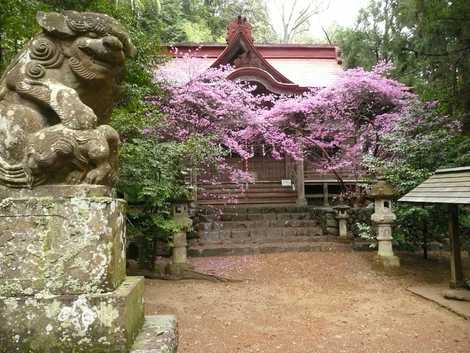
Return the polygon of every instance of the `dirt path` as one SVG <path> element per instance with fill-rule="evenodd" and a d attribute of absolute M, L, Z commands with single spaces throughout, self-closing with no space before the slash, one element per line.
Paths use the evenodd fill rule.
<path fill-rule="evenodd" d="M 437 283 L 447 280 L 447 263 L 441 260 L 428 263 L 414 259 L 404 259 L 404 274 L 392 277 L 371 271 L 371 253 L 293 253 L 254 256 L 194 259 L 194 263 L 198 269 L 245 280 L 240 283 L 213 283 L 191 280 L 176 282 L 147 280 L 145 297 L 147 313 L 176 314 L 179 320 L 180 334 L 180 347 L 177 353 L 336 353 L 399 352 L 422 353 L 440 352 L 451 353 L 470 353 L 470 322 L 463 319 L 432 303 L 416 297 L 405 290 L 407 286 L 423 283 Z"/>

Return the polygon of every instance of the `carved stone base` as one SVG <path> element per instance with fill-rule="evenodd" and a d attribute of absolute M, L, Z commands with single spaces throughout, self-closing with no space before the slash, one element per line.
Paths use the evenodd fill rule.
<path fill-rule="evenodd" d="M 15 196 L 0 200 L 0 296 L 60 295 L 109 292 L 117 288 L 124 279 L 126 274 L 125 261 L 125 204 L 123 200 L 107 197 L 106 188 L 92 187 L 62 187 L 48 187 L 47 191 L 55 195 L 46 197 L 28 195 L 41 195 L 41 188 L 33 191 L 15 191 L 10 194 Z M 74 190 L 78 196 L 74 196 Z"/>
<path fill-rule="evenodd" d="M 6 197 L 0 200 L 0 353 L 127 353 L 144 321 L 143 298 L 144 280 L 140 277 L 126 277 L 125 240 L 125 201 L 114 198 L 111 189 L 98 186 L 53 186 L 3 191 Z"/>
<path fill-rule="evenodd" d="M 18 198 L 41 197 L 75 198 L 79 197 L 83 198 L 100 197 L 115 197 L 115 190 L 110 187 L 102 185 L 43 185 L 35 187 L 31 189 L 23 188 L 12 189 L 0 185 L 0 200 L 7 198 Z"/>
<path fill-rule="evenodd" d="M 114 292 L 99 294 L 63 295 L 44 297 L 0 297 L 0 353 L 63 353 L 67 352 L 82 353 L 127 353 L 143 323 L 144 318 L 143 299 L 144 281 L 142 277 L 128 277 Z"/>

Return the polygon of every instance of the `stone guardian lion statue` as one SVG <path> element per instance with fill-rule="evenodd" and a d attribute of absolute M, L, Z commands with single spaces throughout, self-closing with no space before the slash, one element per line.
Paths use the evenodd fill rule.
<path fill-rule="evenodd" d="M 123 27 L 113 18 L 103 14 L 83 12 L 67 11 L 61 13 L 37 13 L 37 20 L 42 30 L 16 57 L 0 78 L 0 185 L 17 188 L 31 187 L 42 184 L 95 184 L 112 185 L 116 176 L 119 137 L 116 131 L 106 124 L 109 120 L 115 98 L 119 90 L 119 84 L 126 58 L 134 56 L 136 50 Z"/>

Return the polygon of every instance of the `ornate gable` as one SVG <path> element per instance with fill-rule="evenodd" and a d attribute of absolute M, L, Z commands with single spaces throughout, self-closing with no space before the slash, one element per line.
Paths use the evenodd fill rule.
<path fill-rule="evenodd" d="M 245 17 L 238 16 L 238 18 L 233 21 L 228 25 L 226 39 L 228 45 L 211 66 L 212 67 L 218 67 L 224 65 L 231 65 L 235 67 L 235 71 L 228 78 L 256 82 L 262 85 L 269 91 L 279 94 L 297 94 L 305 92 L 307 90 L 295 84 L 277 70 L 268 62 L 254 45 L 254 40 L 252 34 L 252 28 Z"/>

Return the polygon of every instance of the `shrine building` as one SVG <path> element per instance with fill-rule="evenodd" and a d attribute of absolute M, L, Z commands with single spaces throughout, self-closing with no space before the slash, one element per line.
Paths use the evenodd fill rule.
<path fill-rule="evenodd" d="M 234 69 L 226 78 L 247 82 L 257 87 L 253 94 L 266 93 L 293 95 L 302 94 L 311 89 L 326 87 L 333 84 L 343 70 L 339 48 L 333 45 L 287 44 L 257 44 L 252 34 L 252 28 L 245 18 L 240 16 L 229 24 L 227 29 L 226 44 L 218 43 L 181 43 L 168 47 L 168 52 L 175 57 L 169 64 L 184 60 L 180 54 L 189 52 L 197 59 L 198 71 L 230 64 Z M 264 153 L 264 148 L 257 148 L 254 157 L 246 161 L 236 157 L 230 157 L 230 163 L 251 173 L 256 183 L 247 185 L 246 192 L 238 197 L 238 205 L 304 205 L 308 204 L 328 206 L 332 198 L 340 192 L 339 180 L 334 175 L 317 173 L 307 161 L 295 161 L 289 158 L 278 160 L 272 158 Z M 199 185 L 202 190 L 211 190 L 210 194 L 220 196 L 238 192 L 236 186 L 227 182 L 217 186 Z M 224 198 L 211 196 L 201 192 L 196 198 L 200 206 L 225 204 Z M 344 170 L 339 172 L 344 183 L 353 184 L 358 181 L 353 172 Z"/>

